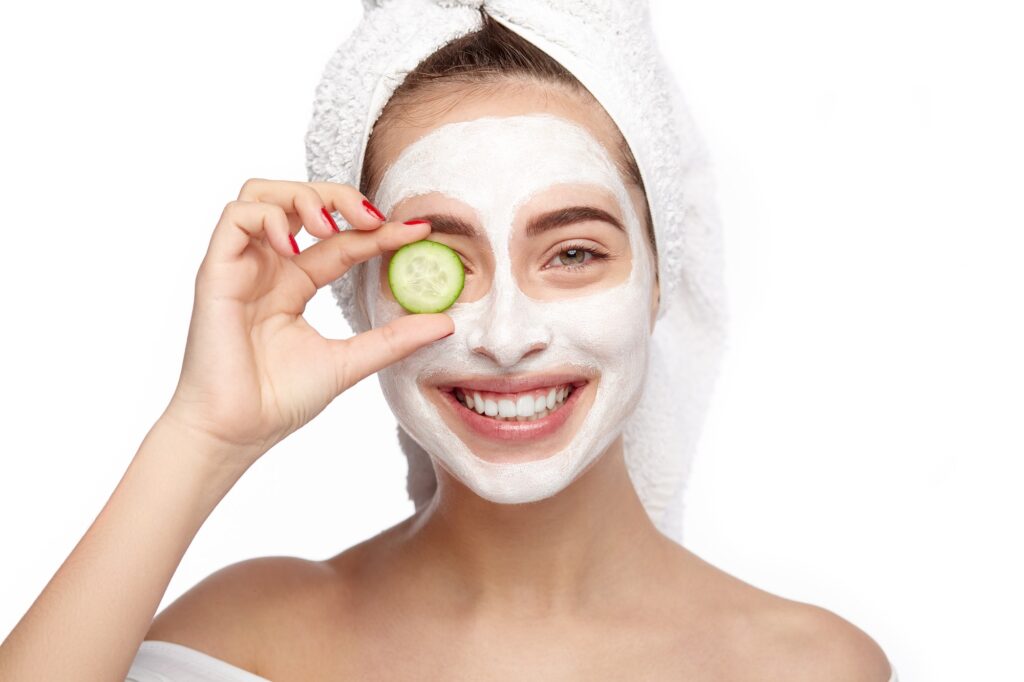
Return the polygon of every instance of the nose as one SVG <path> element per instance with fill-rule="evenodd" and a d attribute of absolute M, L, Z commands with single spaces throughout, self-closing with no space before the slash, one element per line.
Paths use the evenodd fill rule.
<path fill-rule="evenodd" d="M 493 292 L 497 295 L 488 310 L 478 321 L 476 328 L 467 337 L 470 351 L 486 357 L 502 368 L 512 367 L 526 357 L 546 349 L 551 341 L 551 331 L 534 307 L 534 303 L 513 287 L 513 291 Z"/>

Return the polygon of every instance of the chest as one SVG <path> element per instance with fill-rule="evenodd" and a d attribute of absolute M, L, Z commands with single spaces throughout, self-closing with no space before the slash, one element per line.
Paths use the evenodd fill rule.
<path fill-rule="evenodd" d="M 346 628 L 344 635 L 324 642 L 312 636 L 280 650 L 261 673 L 275 682 L 367 680 L 553 680 L 692 680 L 717 679 L 707 674 L 718 667 L 715 660 L 721 653 L 706 636 L 680 631 L 670 623 L 634 622 L 609 623 L 550 621 L 543 619 L 509 619 L 493 622 L 447 622 L 422 618 L 378 619 L 370 615 L 358 627 Z"/>

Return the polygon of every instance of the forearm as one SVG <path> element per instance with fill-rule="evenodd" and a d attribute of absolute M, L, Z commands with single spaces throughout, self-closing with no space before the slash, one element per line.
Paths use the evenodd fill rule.
<path fill-rule="evenodd" d="M 160 419 L 149 432 L 116 488 L 88 530 L 0 648 L 0 678 L 7 682 L 52 679 L 78 680 L 84 682 L 123 679 L 150 625 L 171 578 L 193 538 L 218 503 L 244 472 L 213 464 L 221 460 L 212 443 Z"/>

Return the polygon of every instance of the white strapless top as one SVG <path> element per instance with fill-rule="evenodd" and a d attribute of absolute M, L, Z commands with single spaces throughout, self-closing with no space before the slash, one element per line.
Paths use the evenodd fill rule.
<path fill-rule="evenodd" d="M 200 651 L 175 643 L 152 640 L 144 640 L 127 675 L 126 682 L 271 682 L 266 679 Z M 889 682 L 898 682 L 897 674 L 893 667 Z"/>
<path fill-rule="evenodd" d="M 144 640 L 126 677 L 126 682 L 271 682 L 266 679 L 203 652 L 176 643 L 153 640 Z"/>

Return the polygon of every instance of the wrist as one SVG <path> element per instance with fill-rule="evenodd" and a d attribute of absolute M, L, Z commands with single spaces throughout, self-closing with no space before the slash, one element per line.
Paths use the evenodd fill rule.
<path fill-rule="evenodd" d="M 137 456 L 164 461 L 182 476 L 200 482 L 206 494 L 216 503 L 240 478 L 260 453 L 249 453 L 239 446 L 223 442 L 176 418 L 173 414 L 165 412 L 154 424 L 146 436 Z"/>

